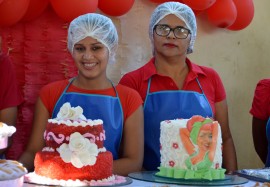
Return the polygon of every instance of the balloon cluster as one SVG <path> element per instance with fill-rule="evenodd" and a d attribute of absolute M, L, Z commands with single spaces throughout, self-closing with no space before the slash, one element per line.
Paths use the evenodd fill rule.
<path fill-rule="evenodd" d="M 49 6 L 51 6 L 57 15 L 65 21 L 69 22 L 80 15 L 87 13 L 96 12 L 97 9 L 99 9 L 105 14 L 112 16 L 120 16 L 125 14 L 131 9 L 133 5 L 135 0 L 18 0 L 0 0 L 0 27 L 8 27 L 13 25 L 20 21 L 29 21 L 34 19 L 41 15 L 45 10 Z"/>
<path fill-rule="evenodd" d="M 253 0 L 244 0 L 246 1 L 240 0 L 172 0 L 175 1 L 180 2 L 185 4 L 192 8 L 195 13 L 199 13 L 204 12 L 207 14 L 208 21 L 214 25 L 221 28 L 225 28 L 231 30 L 235 30 L 235 31 L 244 29 L 245 28 L 250 24 L 254 16 L 254 7 Z M 170 1 L 171 0 L 149 0 L 155 3 L 162 3 Z"/>
<path fill-rule="evenodd" d="M 30 21 L 41 15 L 46 8 L 51 5 L 56 14 L 66 22 L 70 22 L 79 15 L 92 12 L 96 12 L 98 9 L 105 14 L 112 16 L 120 16 L 126 14 L 132 7 L 135 0 L 19 0 L 0 0 L 0 26 L 4 27 L 13 25 L 20 21 Z M 253 0 L 236 0 L 171 0 L 184 3 L 192 8 L 195 13 L 200 12 L 206 12 L 209 22 L 220 28 L 225 28 L 231 30 L 240 30 L 246 28 L 252 21 L 254 14 L 254 7 Z M 168 2 L 169 0 L 150 0 L 151 2 L 158 3 Z"/>

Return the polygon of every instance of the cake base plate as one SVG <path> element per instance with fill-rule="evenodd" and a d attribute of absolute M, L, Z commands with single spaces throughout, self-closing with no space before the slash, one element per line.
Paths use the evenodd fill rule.
<path fill-rule="evenodd" d="M 246 183 L 249 181 L 248 179 L 240 177 L 236 175 L 227 175 L 226 174 L 225 179 L 214 180 L 210 181 L 208 180 L 188 179 L 177 179 L 165 177 L 156 176 L 155 174 L 159 171 L 143 171 L 141 172 L 137 172 L 129 174 L 128 176 L 134 179 L 152 182 L 170 184 L 186 185 L 205 186 L 219 186 L 234 185 L 238 185 Z"/>
<path fill-rule="evenodd" d="M 118 186 L 122 186 L 127 185 L 132 183 L 132 179 L 128 177 L 120 176 L 116 175 L 112 176 L 115 178 L 113 180 L 105 181 L 78 181 L 80 180 L 75 181 L 69 180 L 70 181 L 61 180 L 57 180 L 44 177 L 38 175 L 33 172 L 29 173 L 24 176 L 24 183 L 34 184 L 40 186 L 92 186 L 90 187 L 97 186 L 111 186 L 109 187 Z"/>

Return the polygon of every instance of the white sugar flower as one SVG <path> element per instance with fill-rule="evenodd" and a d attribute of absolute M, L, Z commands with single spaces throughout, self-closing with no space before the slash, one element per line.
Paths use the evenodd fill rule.
<path fill-rule="evenodd" d="M 68 119 L 73 120 L 77 120 L 81 119 L 82 120 L 86 120 L 86 118 L 83 114 L 83 109 L 79 106 L 75 107 L 71 107 L 70 103 L 66 102 L 68 103 L 64 103 L 62 107 L 60 109 L 59 113 L 57 115 L 57 119 L 62 119 L 66 120 Z"/>
<path fill-rule="evenodd" d="M 57 118 L 60 119 L 68 119 L 68 118 L 70 115 L 71 111 L 71 107 L 70 103 L 67 103 L 63 104 L 63 105 L 60 109 L 59 113 L 57 114 Z"/>
<path fill-rule="evenodd" d="M 96 144 L 92 143 L 91 143 L 89 139 L 83 137 L 80 133 L 76 132 L 72 134 L 71 135 L 69 144 L 62 144 L 57 150 L 59 153 L 63 161 L 67 163 L 71 163 L 74 166 L 78 168 L 89 165 L 94 165 L 96 162 L 97 157 L 98 153 L 98 148 Z"/>
<path fill-rule="evenodd" d="M 72 109 L 73 113 L 71 117 L 70 115 L 70 119 L 74 120 L 78 119 L 82 118 L 80 119 L 86 120 L 85 116 L 83 114 L 83 109 L 79 106 L 75 107 L 76 108 L 72 107 L 71 111 Z"/>

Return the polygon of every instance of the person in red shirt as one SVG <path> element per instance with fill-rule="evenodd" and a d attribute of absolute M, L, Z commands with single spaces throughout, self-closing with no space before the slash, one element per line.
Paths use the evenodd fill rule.
<path fill-rule="evenodd" d="M 68 31 L 68 48 L 78 69 L 78 75 L 70 80 L 64 80 L 51 83 L 42 88 L 40 92 L 40 96 L 37 100 L 32 132 L 29 143 L 26 150 L 19 160 L 27 167 L 29 171 L 33 170 L 35 153 L 43 148 L 45 142 L 43 136 L 49 118 L 56 118 L 57 114 L 64 103 L 69 102 L 73 107 L 80 106 L 83 110 L 84 116 L 88 119 L 103 119 L 104 129 L 106 133 L 106 138 L 104 145 L 108 151 L 112 152 L 114 160 L 113 165 L 113 174 L 123 175 L 140 170 L 142 166 L 143 156 L 143 115 L 142 100 L 139 94 L 134 90 L 122 85 L 115 85 L 108 79 L 106 71 L 108 63 L 113 62 L 118 44 L 118 38 L 117 31 L 111 20 L 107 17 L 99 14 L 89 13 L 76 18 L 70 23 Z"/>
<path fill-rule="evenodd" d="M 250 114 L 253 116 L 252 121 L 252 130 L 254 146 L 257 153 L 261 160 L 265 165 L 265 167 L 270 167 L 270 152 L 269 154 L 270 148 L 270 95 L 270 79 L 261 79 L 257 84 L 254 94 L 254 96 L 251 109 L 250 110 Z"/>
<path fill-rule="evenodd" d="M 200 115 L 204 117 L 211 117 L 218 121 L 221 125 L 223 144 L 223 166 L 229 173 L 237 169 L 237 162 L 235 149 L 229 126 L 228 113 L 225 90 L 222 82 L 216 71 L 211 68 L 197 65 L 192 62 L 187 58 L 187 54 L 192 53 L 197 29 L 195 16 L 191 8 L 184 4 L 176 2 L 166 2 L 158 6 L 152 14 L 149 26 L 149 35 L 152 46 L 153 58 L 146 64 L 142 67 L 126 74 L 122 77 L 119 83 L 130 87 L 138 91 L 144 102 L 144 115 L 145 137 L 144 160 L 143 167 L 147 170 L 156 170 L 160 163 L 159 141 L 160 131 L 160 121 L 181 118 L 190 118 L 195 115 Z"/>
<path fill-rule="evenodd" d="M 17 114 L 18 106 L 23 102 L 23 98 L 18 86 L 16 78 L 16 74 L 14 70 L 10 59 L 8 55 L 7 55 L 1 50 L 2 46 L 2 39 L 0 35 L 0 83 L 1 87 L 0 92 L 0 122 L 6 123 L 8 125 L 16 126 Z M 4 153 L 6 149 L 1 149 L 0 152 L 0 157 L 4 159 Z M 11 143 L 12 138 L 9 138 L 8 146 L 10 146 L 12 142 Z"/>

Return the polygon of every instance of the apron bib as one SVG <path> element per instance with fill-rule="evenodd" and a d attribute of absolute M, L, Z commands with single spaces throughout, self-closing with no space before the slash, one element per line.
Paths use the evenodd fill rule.
<path fill-rule="evenodd" d="M 270 167 L 270 118 L 269 116 L 266 127 L 266 132 L 268 143 L 268 151 L 267 158 L 266 162 L 265 167 Z"/>
<path fill-rule="evenodd" d="M 108 151 L 112 152 L 114 160 L 118 159 L 118 153 L 121 140 L 122 136 L 123 126 L 122 127 L 123 121 L 123 113 L 122 108 L 118 94 L 113 84 L 112 85 L 116 93 L 116 97 L 104 95 L 92 94 L 88 94 L 72 92 L 66 92 L 74 79 L 72 79 L 63 92 L 56 104 L 53 111 L 52 118 L 55 118 L 60 109 L 64 103 L 69 102 L 73 107 L 79 106 L 83 108 L 83 112 L 84 116 L 88 119 L 99 119 L 103 120 L 103 127 L 105 131 L 106 138 L 104 142 L 104 146 Z"/>
<path fill-rule="evenodd" d="M 187 119 L 192 117 L 194 115 L 200 115 L 204 117 L 213 117 L 212 109 L 197 78 L 195 78 L 202 92 L 202 94 L 192 91 L 175 90 L 171 91 L 161 91 L 150 93 L 151 77 L 148 82 L 147 94 L 144 106 L 144 136 L 145 140 L 144 155 L 144 161 L 143 165 L 146 170 L 156 170 L 160 165 L 160 140 L 159 142 L 160 134 L 160 122 L 166 120 L 181 118 Z"/>

